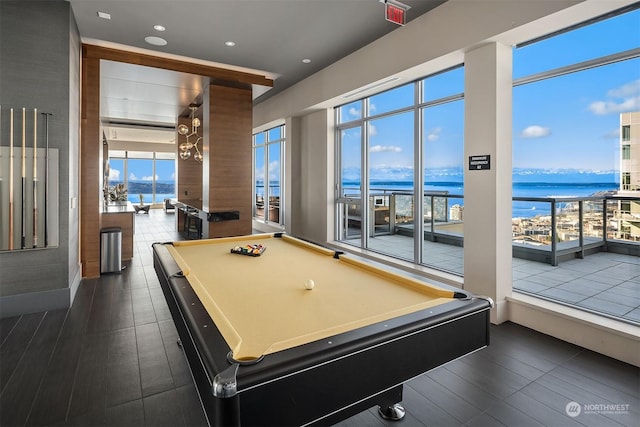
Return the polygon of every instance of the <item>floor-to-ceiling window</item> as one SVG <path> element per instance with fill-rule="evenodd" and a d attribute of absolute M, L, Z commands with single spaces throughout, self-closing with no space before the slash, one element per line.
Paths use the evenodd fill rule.
<path fill-rule="evenodd" d="M 362 125 L 360 120 L 362 108 L 362 100 L 347 106 L 343 106 L 339 112 L 345 121 L 352 121 L 352 126 L 341 128 L 339 137 L 341 149 L 337 152 L 339 157 L 336 163 L 339 168 L 336 175 L 341 177 L 340 193 L 338 198 L 344 202 L 338 204 L 340 222 L 337 240 L 347 241 L 351 242 L 356 241 L 360 242 L 363 237 L 361 233 L 361 182 L 363 157 L 362 152 Z"/>
<path fill-rule="evenodd" d="M 108 185 L 112 187 L 118 184 L 123 184 L 127 190 L 127 199 L 133 203 L 155 204 L 162 203 L 164 199 L 175 198 L 175 153 L 109 150 L 109 172 Z"/>
<path fill-rule="evenodd" d="M 253 211 L 254 217 L 263 221 L 278 224 L 284 224 L 283 209 L 284 205 L 283 196 L 284 169 L 283 164 L 285 136 L 285 127 L 282 125 L 253 135 L 253 156 L 254 196 Z"/>
<path fill-rule="evenodd" d="M 369 97 L 354 101 L 336 108 L 337 138 L 336 170 L 338 194 L 336 209 L 336 240 L 404 260 L 419 263 L 445 271 L 462 274 L 462 222 L 463 200 L 462 196 L 463 130 L 463 94 L 464 74 L 463 67 L 456 67 Z M 454 244 L 450 247 L 434 244 L 443 240 Z"/>
<path fill-rule="evenodd" d="M 368 164 L 368 219 L 369 238 L 365 247 L 372 250 L 405 259 L 414 260 L 413 238 L 391 239 L 387 236 L 395 235 L 398 213 L 410 223 L 413 219 L 412 193 L 414 186 L 414 110 L 411 108 L 395 113 L 374 117 L 367 121 L 366 129 Z M 405 104 L 394 99 L 395 92 L 400 91 L 397 96 L 413 107 L 413 84 L 386 93 L 382 96 L 373 97 L 369 100 L 370 110 L 375 113 L 379 105 L 386 106 L 385 101 Z M 404 193 L 412 197 L 401 197 Z"/>
<path fill-rule="evenodd" d="M 159 203 L 166 199 L 176 198 L 175 186 L 176 178 L 176 165 L 175 154 L 173 153 L 155 152 L 155 183 L 154 202 Z"/>
<path fill-rule="evenodd" d="M 570 258 L 583 256 L 584 247 L 603 245 L 605 241 L 619 238 L 619 225 L 620 200 L 603 201 L 602 196 L 616 193 L 627 178 L 620 166 L 629 153 L 621 142 L 625 140 L 625 129 L 621 127 L 621 114 L 640 111 L 640 10 L 635 9 L 584 24 L 516 47 L 513 56 L 513 195 L 516 199 L 512 208 L 514 247 L 519 259 L 542 260 L 547 255 L 555 265 L 560 254 Z M 639 289 L 630 285 L 633 271 L 599 272 L 595 264 L 588 278 L 575 275 L 565 277 L 545 271 L 535 274 L 524 274 L 527 265 L 514 258 L 514 289 L 582 308 L 614 316 L 620 316 L 637 309 L 640 299 L 631 295 Z"/>
<path fill-rule="evenodd" d="M 423 162 L 423 183 L 422 213 L 424 228 L 424 242 L 421 249 L 421 263 L 428 265 L 438 265 L 440 269 L 463 275 L 463 250 L 464 191 L 463 172 L 464 146 L 464 67 L 460 66 L 426 78 L 422 81 L 421 100 L 421 127 Z"/>

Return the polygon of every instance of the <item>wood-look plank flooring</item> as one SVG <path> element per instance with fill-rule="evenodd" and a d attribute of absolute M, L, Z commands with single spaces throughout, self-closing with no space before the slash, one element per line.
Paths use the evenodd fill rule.
<path fill-rule="evenodd" d="M 174 231 L 173 215 L 153 210 L 150 215 L 139 214 L 136 218 L 135 258 L 121 274 L 104 275 L 99 279 L 83 280 L 71 309 L 4 318 L 0 322 L 0 426 L 202 426 L 206 424 L 184 356 L 176 344 L 177 334 L 152 265 L 151 242 L 181 239 Z M 492 327 L 491 346 L 422 375 L 405 384 L 403 403 L 408 413 L 402 422 L 388 422 L 381 419 L 373 408 L 342 422 L 338 426 L 563 426 L 640 426 L 640 369 L 511 323 Z M 566 406 L 578 402 L 579 416 L 569 416 Z"/>

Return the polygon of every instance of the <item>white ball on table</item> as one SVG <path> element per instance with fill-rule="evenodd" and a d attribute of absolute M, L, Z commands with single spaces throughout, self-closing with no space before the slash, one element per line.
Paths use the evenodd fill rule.
<path fill-rule="evenodd" d="M 311 279 L 307 279 L 305 282 L 305 289 L 310 290 L 314 288 L 315 284 L 313 280 Z"/>

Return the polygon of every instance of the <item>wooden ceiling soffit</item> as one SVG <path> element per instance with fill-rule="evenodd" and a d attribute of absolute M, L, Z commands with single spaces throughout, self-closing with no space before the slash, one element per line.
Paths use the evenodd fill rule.
<path fill-rule="evenodd" d="M 262 75 L 232 70 L 172 59 L 159 57 L 150 55 L 86 44 L 82 45 L 84 58 L 102 59 L 138 65 L 145 66 L 209 77 L 213 80 L 219 82 L 229 82 L 234 86 L 255 85 L 259 85 L 267 87 L 273 87 L 273 80 Z"/>

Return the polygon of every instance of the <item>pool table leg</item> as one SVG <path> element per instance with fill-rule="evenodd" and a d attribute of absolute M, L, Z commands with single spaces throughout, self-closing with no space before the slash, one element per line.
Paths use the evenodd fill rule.
<path fill-rule="evenodd" d="M 383 419 L 397 421 L 402 419 L 405 415 L 405 408 L 398 403 L 392 405 L 385 408 L 379 406 L 378 411 L 380 415 Z"/>

